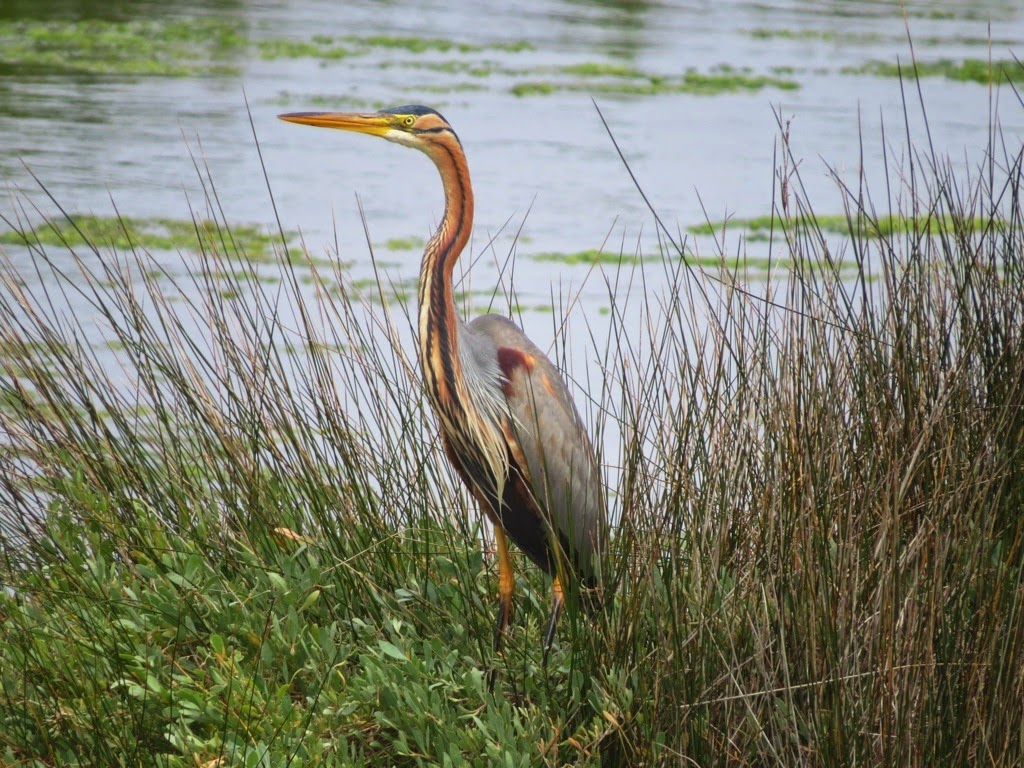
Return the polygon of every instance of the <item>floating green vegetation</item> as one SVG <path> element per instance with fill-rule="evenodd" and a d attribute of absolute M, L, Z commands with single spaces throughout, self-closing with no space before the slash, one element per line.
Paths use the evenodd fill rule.
<path fill-rule="evenodd" d="M 276 284 L 281 282 L 280 272 L 267 270 L 260 272 L 253 270 L 223 269 L 214 269 L 212 270 L 203 270 L 204 274 L 210 278 L 229 283 L 233 286 L 237 286 L 247 282 L 257 281 L 263 284 Z M 306 259 L 300 260 L 293 258 L 292 263 L 309 263 Z M 151 279 L 158 278 L 161 274 L 150 274 Z"/>
<path fill-rule="evenodd" d="M 751 37 L 758 39 L 817 40 L 831 40 L 837 37 L 837 33 L 831 30 L 807 29 L 769 28 L 756 28 L 747 30 L 747 34 Z"/>
<path fill-rule="evenodd" d="M 191 18 L 182 20 L 112 21 L 99 20 L 35 21 L 0 21 L 0 66 L 23 69 L 40 70 L 46 72 L 141 76 L 188 76 L 236 73 L 237 69 L 221 60 L 227 55 L 235 53 L 247 44 L 247 39 L 233 22 L 211 18 Z"/>
<path fill-rule="evenodd" d="M 1 370 L 6 374 L 13 374 L 24 375 L 32 371 L 49 370 L 53 359 L 61 354 L 67 353 L 67 345 L 48 346 L 48 343 L 17 338 L 0 336 L 0 360 L 2 364 Z"/>
<path fill-rule="evenodd" d="M 879 33 L 863 32 L 852 32 L 848 30 L 822 29 L 755 28 L 747 31 L 747 34 L 755 39 L 766 40 L 776 39 L 793 40 L 834 42 L 849 45 L 861 45 L 877 43 L 886 39 L 885 35 Z"/>
<path fill-rule="evenodd" d="M 486 90 L 485 86 L 479 83 L 465 83 L 441 84 L 421 84 L 408 87 L 406 90 L 415 93 L 433 93 L 448 94 L 458 92 L 477 92 Z M 442 108 L 444 103 L 433 102 L 435 108 Z"/>
<path fill-rule="evenodd" d="M 524 78 L 532 74 L 552 79 L 523 80 L 511 86 L 511 92 L 516 96 L 545 95 L 560 91 L 580 91 L 613 95 L 653 95 L 665 93 L 711 94 L 758 90 L 768 87 L 790 90 L 799 88 L 799 83 L 786 75 L 791 73 L 758 74 L 749 69 L 723 64 L 702 73 L 693 68 L 677 76 L 648 73 L 631 66 L 606 62 L 583 62 L 556 68 L 544 67 L 529 69 L 511 68 L 500 62 L 428 57 L 421 59 L 387 59 L 380 62 L 382 68 L 398 67 L 424 69 L 443 74 L 460 75 L 481 79 L 497 75 L 513 78 Z M 302 41 L 273 38 L 258 41 L 257 45 L 263 58 L 318 58 L 323 60 L 369 55 L 380 49 L 401 50 L 414 54 L 451 52 L 469 54 L 496 51 L 511 53 L 531 50 L 532 46 L 524 41 L 481 45 L 456 42 L 448 39 L 387 36 L 345 37 L 316 36 Z M 431 84 L 415 89 L 424 92 L 463 90 L 479 90 L 483 87 L 475 83 Z"/>
<path fill-rule="evenodd" d="M 289 106 L 300 104 L 307 108 L 317 106 L 336 108 L 340 104 L 344 104 L 346 109 L 374 111 L 390 106 L 392 102 L 372 101 L 362 99 L 346 94 L 342 95 L 336 94 L 302 94 L 285 90 L 279 92 L 273 103 L 280 106 Z"/>
<path fill-rule="evenodd" d="M 583 77 L 615 77 L 641 79 L 649 76 L 633 67 L 623 65 L 594 62 L 588 62 L 564 67 L 560 71 L 565 74 Z"/>
<path fill-rule="evenodd" d="M 749 90 L 759 90 L 766 87 L 772 87 L 784 90 L 795 90 L 799 88 L 799 83 L 791 79 L 774 76 L 750 74 L 748 69 L 739 70 L 723 67 L 722 69 L 705 74 L 694 71 L 687 72 L 678 87 L 681 92 L 704 94 L 711 94 Z"/>
<path fill-rule="evenodd" d="M 426 57 L 422 58 L 385 58 L 380 61 L 379 67 L 423 69 L 442 74 L 461 75 L 481 79 L 499 75 L 510 78 L 523 78 L 510 88 L 516 96 L 545 95 L 560 91 L 578 91 L 616 95 L 653 95 L 668 93 L 712 94 L 758 90 L 768 87 L 790 90 L 798 89 L 800 84 L 789 76 L 793 72 L 754 73 L 751 69 L 722 64 L 704 72 L 691 69 L 676 76 L 645 72 L 632 66 L 607 62 L 585 62 L 559 67 L 512 68 L 499 61 Z M 532 50 L 532 45 L 523 41 L 480 45 L 463 43 L 447 39 L 401 36 L 335 37 L 320 35 L 305 40 L 265 39 L 255 43 L 264 58 L 317 58 L 322 60 L 371 55 L 381 49 L 405 51 L 412 54 L 439 53 L 476 54 L 491 51 L 510 53 Z M 458 84 L 431 84 L 415 88 L 419 92 L 441 92 L 481 90 L 483 85 L 465 82 Z M 532 75 L 551 79 L 525 80 Z"/>
<path fill-rule="evenodd" d="M 88 215 L 73 215 L 66 219 L 50 221 L 27 232 L 9 231 L 0 233 L 0 243 L 11 245 L 35 245 L 69 247 L 106 247 L 125 251 L 140 247 L 147 250 L 210 250 L 242 255 L 253 261 L 262 261 L 271 257 L 273 244 L 280 240 L 257 225 L 233 224 L 229 231 L 211 221 L 203 220 L 156 218 L 106 217 Z"/>
<path fill-rule="evenodd" d="M 415 250 L 422 249 L 426 243 L 422 238 L 414 237 L 407 238 L 392 238 L 379 245 L 378 247 L 387 250 L 395 251 L 406 250 Z"/>
<path fill-rule="evenodd" d="M 636 255 L 630 255 L 608 251 L 601 251 L 594 249 L 586 250 L 572 253 L 550 252 L 537 253 L 531 256 L 532 260 L 546 262 L 556 262 L 569 265 L 616 264 L 630 264 L 642 259 Z"/>
<path fill-rule="evenodd" d="M 379 280 L 375 277 L 361 277 L 346 281 L 343 285 L 335 285 L 330 290 L 336 295 L 356 296 L 367 303 L 375 305 L 390 304 L 411 304 L 417 300 L 418 292 L 418 276 L 400 278 L 383 277 Z M 554 312 L 554 307 L 550 302 L 532 303 L 513 301 L 510 305 L 494 292 L 493 288 L 458 291 L 457 302 L 461 310 L 473 315 L 496 313 L 504 315 L 533 312 L 550 314 Z"/>
<path fill-rule="evenodd" d="M 396 60 L 381 61 L 378 66 L 383 69 L 396 67 L 425 70 L 436 73 L 456 75 L 458 74 L 476 78 L 486 78 L 494 75 L 521 76 L 533 70 L 528 70 L 511 68 L 493 60 L 437 59 Z"/>
<path fill-rule="evenodd" d="M 384 302 L 406 303 L 416 298 L 417 294 L 418 277 L 412 277 L 397 279 L 382 278 L 378 281 L 377 277 L 365 277 L 352 280 L 336 287 L 336 291 L 356 294 L 363 299 L 372 303 L 377 304 Z"/>
<path fill-rule="evenodd" d="M 555 310 L 554 305 L 550 303 L 530 304 L 517 302 L 513 302 L 508 312 L 513 316 L 529 313 L 534 313 L 553 314 Z M 480 315 L 496 313 L 503 315 L 507 314 L 504 307 L 499 309 L 488 305 L 475 305 L 471 307 L 470 312 L 475 315 Z"/>
<path fill-rule="evenodd" d="M 258 41 L 257 46 L 262 57 L 267 59 L 286 58 L 304 58 L 337 59 L 346 57 L 367 55 L 379 49 L 399 50 L 414 54 L 455 52 L 464 54 L 491 51 L 514 53 L 533 49 L 527 41 L 497 42 L 484 45 L 467 43 L 441 38 L 425 38 L 410 36 L 351 36 L 337 37 L 318 35 L 306 40 L 293 40 L 277 38 L 270 38 Z"/>
<path fill-rule="evenodd" d="M 949 80 L 986 84 L 1013 83 L 1024 83 L 1024 65 L 1012 59 L 992 61 L 971 58 L 960 61 L 941 59 L 933 61 L 917 61 L 916 65 L 909 63 L 900 64 L 880 61 L 872 61 L 860 66 L 843 68 L 842 72 L 849 74 L 865 74 L 888 77 L 913 77 L 915 73 L 921 77 L 943 77 Z"/>
<path fill-rule="evenodd" d="M 306 41 L 273 38 L 258 41 L 257 46 L 261 57 L 265 59 L 273 59 L 288 58 L 292 59 L 303 58 L 336 59 L 357 55 L 351 48 L 334 45 L 316 38 Z"/>
<path fill-rule="evenodd" d="M 533 256 L 534 260 L 556 262 L 571 266 L 582 265 L 634 265 L 641 262 L 662 263 L 664 259 L 660 253 L 648 255 L 627 255 L 611 252 L 600 252 L 592 249 L 574 253 L 541 253 Z M 724 258 L 720 256 L 698 256 L 688 252 L 685 258 L 686 264 L 711 269 L 724 269 L 732 272 L 739 271 L 766 271 L 783 267 L 792 267 L 792 262 L 784 260 L 752 257 L 746 256 Z"/>
<path fill-rule="evenodd" d="M 698 235 L 716 235 L 725 230 L 744 230 L 748 240 L 766 240 L 773 229 L 780 237 L 784 229 L 819 229 L 823 232 L 849 235 L 852 229 L 858 236 L 887 237 L 894 234 L 911 232 L 936 236 L 951 233 L 977 232 L 995 227 L 1000 229 L 1005 225 L 997 220 L 985 217 L 957 218 L 946 216 L 918 216 L 886 215 L 871 219 L 863 218 L 850 220 L 843 214 L 809 216 L 799 215 L 784 222 L 777 216 L 766 215 L 752 218 L 731 218 L 726 221 L 705 222 L 686 227 L 690 233 Z"/>
<path fill-rule="evenodd" d="M 471 44 L 440 38 L 424 38 L 409 36 L 379 36 L 346 38 L 351 41 L 360 43 L 365 46 L 375 48 L 401 49 L 414 53 L 422 53 L 431 51 L 442 52 L 455 51 L 461 53 L 473 53 L 494 50 L 513 53 L 532 50 L 533 46 L 528 41 L 497 42 L 484 45 Z"/>
<path fill-rule="evenodd" d="M 521 97 L 537 95 L 548 95 L 558 90 L 570 90 L 569 85 L 561 86 L 551 82 L 524 82 L 515 85 L 511 89 L 511 94 Z"/>
<path fill-rule="evenodd" d="M 330 60 L 367 55 L 380 50 L 402 50 L 412 54 L 457 52 L 465 54 L 492 51 L 509 53 L 529 50 L 532 46 L 526 41 L 498 42 L 481 46 L 447 39 L 404 36 L 338 36 L 316 35 L 307 39 L 272 37 L 252 41 L 231 21 L 209 18 L 190 18 L 185 20 L 111 21 L 98 20 L 40 21 L 0 21 L 0 65 L 49 71 L 97 74 L 170 76 L 180 77 L 211 74 L 234 74 L 239 70 L 222 62 L 226 55 L 244 51 L 252 44 L 263 59 L 289 59 L 310 58 Z M 490 66 L 475 65 L 470 72 L 481 76 L 490 73 Z"/>
<path fill-rule="evenodd" d="M 678 76 L 651 74 L 628 67 L 597 63 L 586 63 L 561 68 L 555 73 L 561 77 L 572 77 L 577 79 L 563 79 L 519 82 L 510 89 L 516 96 L 545 95 L 560 91 L 580 91 L 613 95 L 655 95 L 667 93 L 685 93 L 703 95 L 759 90 L 768 87 L 786 90 L 794 90 L 800 87 L 798 81 L 774 75 L 755 74 L 748 68 L 736 68 L 724 63 L 704 73 L 691 69 Z"/>
<path fill-rule="evenodd" d="M 962 35 L 952 36 L 914 36 L 915 47 L 947 47 L 954 43 L 961 46 L 975 46 L 995 49 L 1000 48 L 1013 48 L 1019 45 L 1019 40 L 1012 38 L 998 38 L 982 36 Z"/>

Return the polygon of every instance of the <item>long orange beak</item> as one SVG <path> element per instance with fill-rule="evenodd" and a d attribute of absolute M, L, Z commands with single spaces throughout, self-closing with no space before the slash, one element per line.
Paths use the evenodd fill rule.
<path fill-rule="evenodd" d="M 278 114 L 279 119 L 289 122 L 320 127 L 332 128 L 363 133 L 379 136 L 385 135 L 391 127 L 388 119 L 377 114 L 367 113 L 305 112 Z"/>

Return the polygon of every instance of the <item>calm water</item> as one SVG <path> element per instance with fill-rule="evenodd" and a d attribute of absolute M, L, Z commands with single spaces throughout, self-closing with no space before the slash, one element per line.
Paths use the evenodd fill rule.
<path fill-rule="evenodd" d="M 568 296 L 587 279 L 588 267 L 536 261 L 534 254 L 598 249 L 655 252 L 655 230 L 591 103 L 596 99 L 643 186 L 667 223 L 680 228 L 729 215 L 752 217 L 770 212 L 778 131 L 775 113 L 790 121 L 793 148 L 817 213 L 840 213 L 842 200 L 826 167 L 855 178 L 860 162 L 880 185 L 883 153 L 898 159 L 906 150 L 899 80 L 862 71 L 869 62 L 910 61 L 904 19 L 897 2 L 741 2 L 569 2 L 356 2 L 301 0 L 173 3 L 4 0 L 0 23 L 89 19 L 164 25 L 186 19 L 221 23 L 243 42 L 200 50 L 217 65 L 182 76 L 86 73 L 15 60 L 0 50 L 0 178 L 50 211 L 23 164 L 31 169 L 68 211 L 109 215 L 186 217 L 203 202 L 191 154 L 207 164 L 229 221 L 272 227 L 273 217 L 246 108 L 248 104 L 283 224 L 302 233 L 312 253 L 323 255 L 336 244 L 356 276 L 370 274 L 357 198 L 362 201 L 373 242 L 427 237 L 443 206 L 434 168 L 419 154 L 369 137 L 288 125 L 274 119 L 278 112 L 311 109 L 367 109 L 410 102 L 436 106 L 456 126 L 468 154 L 477 195 L 473 288 L 490 288 L 518 230 L 516 291 L 525 306 L 550 304 L 552 291 Z M 1024 6 L 1013 0 L 910 2 L 906 13 L 918 60 L 1009 59 L 1024 54 Z M 934 149 L 973 169 L 982 159 L 992 110 L 996 112 L 1009 145 L 1024 138 L 1024 110 L 1011 90 L 936 76 L 921 81 Z M 774 79 L 765 87 L 729 92 L 634 92 L 638 83 L 677 82 L 688 69 L 707 76 L 726 71 Z M 381 248 L 378 254 L 395 280 L 415 277 L 419 251 Z M 268 56 L 272 45 L 284 41 L 350 48 L 342 59 L 315 55 Z M 599 275 L 590 279 L 580 311 L 593 327 L 601 328 L 605 289 Z M 522 322 L 543 348 L 551 339 L 551 315 L 528 310 Z M 926 140 L 917 104 L 911 107 L 910 131 L 916 142 Z M 7 245 L 4 252 L 31 278 L 27 254 Z M 712 240 L 690 238 L 700 254 L 714 253 Z M 584 366 L 596 353 L 582 345 L 574 354 Z M 518 95 L 539 82 L 554 91 Z M 437 39 L 469 46 L 445 51 Z M 735 254 L 739 236 L 725 248 Z"/>

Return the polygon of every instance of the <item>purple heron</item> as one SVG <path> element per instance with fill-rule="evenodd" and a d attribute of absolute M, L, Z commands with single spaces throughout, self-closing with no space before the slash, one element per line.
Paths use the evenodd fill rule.
<path fill-rule="evenodd" d="M 453 268 L 470 237 L 475 203 L 464 150 L 450 124 L 435 110 L 421 106 L 404 106 L 369 114 L 318 112 L 280 114 L 287 122 L 372 134 L 426 153 L 441 175 L 445 200 L 444 216 L 425 248 L 420 269 L 418 330 L 421 364 L 429 400 L 437 416 L 446 455 L 493 525 L 496 540 L 499 572 L 499 607 L 493 647 L 498 651 L 511 616 L 515 579 L 506 539 L 511 539 L 528 557 L 553 578 L 553 603 L 544 642 L 545 660 L 570 582 L 576 593 L 596 587 L 596 562 L 604 541 L 606 517 L 596 456 L 566 385 L 551 361 L 512 321 L 490 313 L 465 324 L 456 313 L 452 283 Z"/>

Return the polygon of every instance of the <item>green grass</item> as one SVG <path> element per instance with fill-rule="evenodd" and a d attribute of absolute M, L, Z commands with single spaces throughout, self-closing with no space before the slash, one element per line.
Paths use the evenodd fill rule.
<path fill-rule="evenodd" d="M 540 650 L 550 586 L 519 554 L 517 613 L 503 654 L 490 650 L 497 592 L 494 557 L 479 514 L 444 458 L 408 338 L 416 311 L 360 301 L 361 287 L 342 270 L 298 270 L 302 255 L 273 248 L 281 282 L 257 281 L 222 220 L 185 277 L 171 282 L 136 239 L 116 251 L 47 238 L 60 224 L 41 224 L 28 267 L 0 266 L 0 762 L 11 765 L 277 766 L 966 765 L 1018 766 L 1022 758 L 1020 669 L 1024 669 L 1024 322 L 1024 166 L 995 139 L 985 167 L 963 180 L 927 153 L 893 174 L 894 189 L 861 178 L 845 218 L 854 273 L 837 274 L 784 139 L 784 265 L 767 303 L 725 274 L 702 273 L 669 247 L 660 260 L 607 264 L 607 312 L 552 316 L 554 361 L 566 361 L 568 344 L 596 365 L 575 398 L 602 454 L 614 516 L 612 545 L 602 565 L 605 607 L 591 618 L 569 601 L 547 669 Z M 894 200 L 882 215 L 857 200 Z M 922 228 L 922 219 L 979 225 Z"/>

